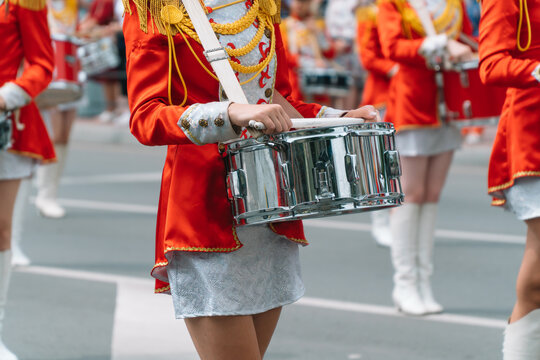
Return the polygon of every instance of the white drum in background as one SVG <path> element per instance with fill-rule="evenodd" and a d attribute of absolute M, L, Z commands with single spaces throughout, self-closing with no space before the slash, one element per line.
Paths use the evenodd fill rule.
<path fill-rule="evenodd" d="M 93 42 L 87 43 L 79 47 L 77 53 L 81 63 L 82 70 L 89 76 L 94 76 L 115 68 L 119 66 L 120 60 L 117 47 L 114 38 L 110 37 L 105 37 Z"/>

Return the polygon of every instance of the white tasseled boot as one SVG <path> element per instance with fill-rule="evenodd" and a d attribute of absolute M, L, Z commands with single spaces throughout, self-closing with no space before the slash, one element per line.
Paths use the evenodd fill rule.
<path fill-rule="evenodd" d="M 371 233 L 377 244 L 384 247 L 390 247 L 392 242 L 392 236 L 390 226 L 390 209 L 385 209 L 383 210 L 377 210 L 371 212 L 371 223 L 372 227 L 371 229 Z"/>
<path fill-rule="evenodd" d="M 392 296 L 395 304 L 399 311 L 409 315 L 426 315 L 426 310 L 424 304 L 420 296 L 418 288 L 418 279 L 417 256 L 418 247 L 417 236 L 420 205 L 412 203 L 406 204 L 396 208 L 392 214 L 390 221 L 391 225 L 392 235 L 391 255 L 395 272 L 394 277 L 394 288 Z"/>
<path fill-rule="evenodd" d="M 418 244 L 419 248 L 418 253 L 419 275 L 419 289 L 421 297 L 428 313 L 439 313 L 443 311 L 443 307 L 434 299 L 430 279 L 433 272 L 433 257 L 434 239 L 435 227 L 437 216 L 437 209 L 438 207 L 436 203 L 426 203 L 421 206 L 420 213 L 418 235 Z"/>
<path fill-rule="evenodd" d="M 11 274 L 12 260 L 12 255 L 11 250 L 0 252 L 0 360 L 18 360 L 17 356 L 14 354 L 6 347 L 1 339 L 1 336 L 3 328 L 3 322 L 5 315 L 5 309 L 7 301 L 7 295 L 9 286 L 9 282 Z"/>
<path fill-rule="evenodd" d="M 503 350 L 503 360 L 536 360 L 540 359 L 540 309 L 535 309 L 524 317 L 512 323 L 507 325 L 504 335 Z"/>
<path fill-rule="evenodd" d="M 30 186 L 31 186 L 30 181 L 26 179 L 21 181 L 15 204 L 13 213 L 11 242 L 12 252 L 12 265 L 25 266 L 30 265 L 30 260 L 24 253 L 21 248 L 22 233 L 26 203 L 28 201 Z"/>
<path fill-rule="evenodd" d="M 67 153 L 67 146 L 63 145 L 55 144 L 55 150 L 57 159 L 56 163 L 39 166 L 37 173 L 37 181 L 38 193 L 35 202 L 35 204 L 42 216 L 52 218 L 61 218 L 65 216 L 65 210 L 57 201 L 57 192 L 63 170 L 65 165 Z"/>

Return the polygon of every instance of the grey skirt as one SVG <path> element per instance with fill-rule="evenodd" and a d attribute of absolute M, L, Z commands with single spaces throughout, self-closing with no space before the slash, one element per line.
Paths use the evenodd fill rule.
<path fill-rule="evenodd" d="M 457 150 L 461 144 L 461 135 L 460 131 L 456 126 L 444 124 L 438 128 L 431 128 L 399 131 L 395 136 L 396 146 L 401 156 L 430 156 L 453 150 Z"/>
<path fill-rule="evenodd" d="M 37 166 L 37 162 L 36 160 L 26 156 L 17 155 L 4 150 L 5 151 L 0 151 L 0 180 L 6 180 L 19 179 L 31 177 L 35 170 Z"/>
<path fill-rule="evenodd" d="M 275 233 L 266 224 L 237 228 L 238 237 L 243 246 L 238 250 L 227 253 L 206 252 L 208 253 L 174 251 L 166 255 L 169 261 L 167 271 L 176 319 L 208 316 L 245 315 L 258 314 L 274 308 L 295 302 L 304 294 L 304 287 L 301 275 L 299 257 L 299 245 Z"/>
<path fill-rule="evenodd" d="M 540 216 L 540 178 L 536 177 L 525 177 L 516 179 L 513 186 L 503 191 L 506 202 L 504 206 L 506 210 L 511 212 L 520 220 L 529 220 Z"/>

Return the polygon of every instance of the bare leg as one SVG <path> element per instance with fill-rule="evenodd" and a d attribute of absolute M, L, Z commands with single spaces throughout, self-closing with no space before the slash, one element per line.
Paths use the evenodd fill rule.
<path fill-rule="evenodd" d="M 401 159 L 402 169 L 403 175 L 401 179 L 403 189 L 405 197 L 405 202 L 411 203 L 422 204 L 425 199 L 425 193 L 429 161 L 429 157 L 425 156 L 403 156 Z"/>
<path fill-rule="evenodd" d="M 517 279 L 517 283 L 516 287 L 517 293 L 517 300 L 512 313 L 510 322 L 515 322 L 534 310 L 540 308 L 540 217 L 525 221 L 528 227 L 526 244 L 521 266 Z"/>
<path fill-rule="evenodd" d="M 281 313 L 282 308 L 278 307 L 261 314 L 253 315 L 253 321 L 255 328 L 260 353 L 262 359 L 266 351 L 273 335 L 275 329 Z"/>
<path fill-rule="evenodd" d="M 0 199 L 3 199 L 0 202 L 0 251 L 5 251 L 11 249 L 11 233 L 13 210 L 21 179 L 15 179 L 13 180 L 0 180 Z"/>
<path fill-rule="evenodd" d="M 253 318 L 252 316 L 214 316 L 210 317 L 202 317 L 185 319 L 186 325 L 199 355 L 202 360 L 258 360 L 262 359 Z"/>
<path fill-rule="evenodd" d="M 73 124 L 76 117 L 76 110 L 74 109 L 59 111 L 55 109 L 53 114 L 51 109 L 51 116 L 53 128 L 54 140 L 55 144 L 67 145 L 68 143 L 71 130 Z"/>
<path fill-rule="evenodd" d="M 449 151 L 444 153 L 439 154 L 429 157 L 427 178 L 426 179 L 426 188 L 425 203 L 438 203 L 439 201 L 441 192 L 446 180 L 453 156 L 453 151 Z"/>

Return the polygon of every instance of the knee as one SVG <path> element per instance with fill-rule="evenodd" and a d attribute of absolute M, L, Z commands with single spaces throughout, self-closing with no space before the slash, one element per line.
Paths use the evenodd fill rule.
<path fill-rule="evenodd" d="M 440 198 L 440 192 L 428 192 L 425 197 L 425 202 L 428 203 L 438 203 Z"/>
<path fill-rule="evenodd" d="M 405 201 L 409 203 L 412 203 L 421 204 L 425 202 L 425 194 L 421 191 L 415 190 L 417 191 L 411 191 L 405 192 Z"/>

